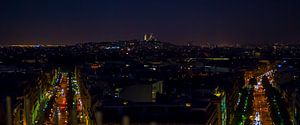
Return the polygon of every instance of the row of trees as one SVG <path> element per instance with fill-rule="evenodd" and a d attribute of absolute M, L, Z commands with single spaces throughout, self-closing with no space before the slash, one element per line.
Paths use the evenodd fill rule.
<path fill-rule="evenodd" d="M 262 80 L 262 84 L 265 90 L 265 94 L 267 95 L 267 100 L 269 103 L 269 107 L 271 114 L 272 119 L 276 125 L 280 125 L 284 124 L 285 125 L 292 124 L 289 117 L 289 114 L 286 108 L 286 104 L 283 97 L 281 95 L 279 91 L 270 84 L 268 77 L 264 76 L 263 76 Z"/>
<path fill-rule="evenodd" d="M 235 116 L 233 122 L 236 125 L 244 124 L 245 125 L 251 125 L 251 121 L 250 117 L 253 113 L 253 98 L 254 100 L 253 92 L 253 88 L 245 88 L 241 90 L 240 101 L 237 108 L 235 112 Z"/>

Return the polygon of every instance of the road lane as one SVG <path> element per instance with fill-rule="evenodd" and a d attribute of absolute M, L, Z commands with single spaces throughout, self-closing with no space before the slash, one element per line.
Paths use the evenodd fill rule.
<path fill-rule="evenodd" d="M 255 125 L 272 125 L 272 120 L 270 116 L 270 111 L 269 106 L 266 95 L 265 90 L 262 85 L 262 77 L 266 75 L 266 76 L 270 78 L 272 71 L 269 71 L 260 76 L 256 77 L 257 81 L 258 81 L 256 86 L 255 84 L 254 94 L 253 92 L 254 97 L 254 101 L 253 106 L 254 110 L 253 115 L 254 116 L 253 123 Z"/>
<path fill-rule="evenodd" d="M 55 90 L 54 96 L 54 100 L 50 100 L 54 102 L 50 102 L 51 106 L 51 108 L 47 109 L 50 110 L 45 112 L 50 112 L 45 116 L 46 118 L 46 122 L 45 120 L 44 124 L 51 125 L 57 123 L 59 124 L 57 125 L 66 125 L 68 122 L 68 113 L 66 97 L 68 93 L 67 90 L 67 89 L 69 85 L 68 75 L 66 73 L 62 73 L 62 76 L 60 81 L 58 85 L 54 87 L 54 92 Z"/>

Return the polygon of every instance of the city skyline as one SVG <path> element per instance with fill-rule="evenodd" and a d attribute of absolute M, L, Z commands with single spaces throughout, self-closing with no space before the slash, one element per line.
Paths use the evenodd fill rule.
<path fill-rule="evenodd" d="M 127 1 L 93 1 L 85 2 L 79 1 L 35 1 L 31 2 L 19 1 L 3 1 L 0 7 L 1 20 L 0 39 L 0 44 L 34 44 L 38 43 L 45 44 L 71 44 L 81 42 L 95 42 L 138 39 L 139 41 L 145 33 L 154 33 L 159 40 L 176 44 L 186 44 L 192 41 L 196 44 L 201 42 L 222 43 L 226 42 L 231 43 L 258 43 L 275 42 L 280 41 L 297 43 L 300 38 L 300 21 L 299 8 L 300 2 L 295 0 L 289 1 L 273 1 L 269 0 L 263 1 L 256 0 L 252 1 L 208 1 L 204 0 L 198 1 L 194 0 L 188 1 L 139 1 L 135 0 Z"/>
<path fill-rule="evenodd" d="M 118 125 L 256 125 L 300 125 L 300 0 L 159 0 L 91 0 L 87 1 L 79 0 L 34 0 L 30 1 L 12 0 L 0 1 L 0 84 L 0 125 Z"/>

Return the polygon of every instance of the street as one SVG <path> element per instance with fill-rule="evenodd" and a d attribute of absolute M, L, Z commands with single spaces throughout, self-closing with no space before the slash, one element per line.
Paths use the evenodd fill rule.
<path fill-rule="evenodd" d="M 269 76 L 270 74 L 270 72 L 268 72 L 258 77 L 256 77 L 257 81 L 258 81 L 256 86 L 255 84 L 254 92 L 253 95 L 254 95 L 254 99 L 253 108 L 254 108 L 253 113 L 253 124 L 256 125 L 272 125 L 272 121 L 269 110 L 269 105 L 267 101 L 267 98 L 265 94 L 265 90 L 262 85 L 262 76 L 267 75 L 265 76 Z"/>
<path fill-rule="evenodd" d="M 62 125 L 73 124 L 84 125 L 88 124 L 88 117 L 87 112 L 84 107 L 82 99 L 81 100 L 80 89 L 78 83 L 75 77 L 73 77 L 67 73 L 65 73 L 59 72 L 57 76 L 54 81 L 55 81 L 53 85 L 49 88 L 47 89 L 48 91 L 43 95 L 46 95 L 45 105 L 43 109 L 41 111 L 36 123 L 47 125 Z"/>

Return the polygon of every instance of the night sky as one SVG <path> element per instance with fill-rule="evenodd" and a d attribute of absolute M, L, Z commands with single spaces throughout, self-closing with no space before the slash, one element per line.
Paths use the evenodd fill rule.
<path fill-rule="evenodd" d="M 246 43 L 266 41 L 268 42 L 279 41 L 300 41 L 300 0 L 96 0 L 98 1 L 88 0 L 83 1 L 75 0 L 1 0 L 0 5 L 0 43 L 5 44 L 28 43 L 48 43 L 50 44 L 65 43 L 99 41 L 108 41 L 121 40 L 142 39 L 144 33 L 154 33 L 159 40 L 179 44 L 185 44 L 190 41 L 201 42 L 210 42 L 214 43 L 223 42 L 231 42 Z"/>

